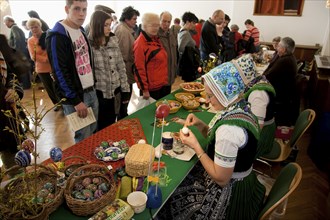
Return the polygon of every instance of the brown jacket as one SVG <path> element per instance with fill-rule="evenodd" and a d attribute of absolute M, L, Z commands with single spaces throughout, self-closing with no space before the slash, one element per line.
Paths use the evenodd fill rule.
<path fill-rule="evenodd" d="M 119 41 L 119 47 L 120 47 L 123 58 L 126 68 L 127 80 L 129 84 L 133 84 L 135 81 L 132 68 L 134 63 L 134 58 L 133 47 L 135 39 L 134 36 L 134 30 L 128 26 L 125 22 L 120 22 L 118 26 L 116 27 L 115 31 L 115 35 L 118 37 Z"/>

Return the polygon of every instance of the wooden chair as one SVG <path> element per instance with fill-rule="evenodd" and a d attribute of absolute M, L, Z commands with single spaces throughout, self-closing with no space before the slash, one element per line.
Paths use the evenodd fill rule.
<path fill-rule="evenodd" d="M 289 140 L 290 141 L 283 141 L 285 140 L 275 138 L 274 143 L 273 141 L 273 146 L 270 152 L 260 157 L 261 160 L 273 162 L 281 162 L 287 159 L 291 153 L 292 149 L 297 148 L 297 144 L 303 135 L 315 119 L 315 111 L 311 109 L 306 109 L 300 113 L 297 119 L 291 136 Z"/>
<path fill-rule="evenodd" d="M 286 160 L 290 155 L 292 151 L 292 149 L 298 149 L 297 147 L 297 143 L 298 143 L 300 139 L 315 119 L 315 111 L 311 109 L 306 109 L 300 113 L 297 119 L 291 136 L 289 140 L 287 141 L 281 139 L 275 138 L 273 142 L 273 146 L 270 152 L 261 156 L 257 159 L 257 161 L 267 165 L 269 168 L 269 176 L 272 176 L 272 165 L 268 162 L 281 162 Z M 254 169 L 256 172 L 261 174 L 266 175 L 264 172 Z"/>
<path fill-rule="evenodd" d="M 269 193 L 268 197 L 267 197 L 259 215 L 258 219 L 263 220 L 267 217 L 286 200 L 287 200 L 290 194 L 296 189 L 300 182 L 302 177 L 302 170 L 300 166 L 296 163 L 289 163 L 281 170 L 274 183 Z"/>

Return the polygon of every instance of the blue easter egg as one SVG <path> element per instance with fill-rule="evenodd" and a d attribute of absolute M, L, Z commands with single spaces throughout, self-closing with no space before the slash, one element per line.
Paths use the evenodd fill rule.
<path fill-rule="evenodd" d="M 53 147 L 50 151 L 50 158 L 55 162 L 57 162 L 61 160 L 62 158 L 63 153 L 62 152 L 61 148 L 57 147 Z"/>
<path fill-rule="evenodd" d="M 30 165 L 31 161 L 31 156 L 29 152 L 24 150 L 20 150 L 22 151 L 18 151 L 15 156 L 15 163 L 20 166 L 23 167 L 28 167 L 26 166 Z"/>

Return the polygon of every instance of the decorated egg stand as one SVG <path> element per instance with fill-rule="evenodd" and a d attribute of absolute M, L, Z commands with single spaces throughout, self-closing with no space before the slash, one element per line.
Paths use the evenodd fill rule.
<path fill-rule="evenodd" d="M 39 155 L 37 151 L 37 141 L 44 130 L 41 125 L 41 122 L 44 117 L 52 108 L 46 110 L 46 105 L 39 111 L 36 103 L 35 88 L 37 85 L 35 82 L 36 72 L 33 72 L 34 79 L 32 83 L 32 111 L 29 111 L 26 107 L 22 105 L 19 99 L 16 99 L 13 106 L 13 111 L 8 111 L 4 113 L 14 125 L 14 129 L 7 128 L 9 132 L 13 133 L 17 141 L 19 150 L 15 156 L 15 161 L 17 165 L 4 172 L 5 175 L 13 171 L 17 172 L 23 170 L 19 177 L 13 179 L 1 190 L 0 205 L 0 219 L 48 219 L 48 215 L 52 212 L 57 209 L 59 205 L 63 202 L 63 189 L 56 184 L 57 178 L 57 174 L 53 169 L 37 164 L 37 159 Z M 22 110 L 32 122 L 33 128 L 28 127 L 26 121 L 18 116 Z M 19 125 L 25 125 L 25 133 L 24 135 Z M 31 154 L 34 158 L 34 163 L 31 167 Z M 13 83 L 14 87 L 18 82 L 14 77 Z M 26 140 L 26 135 L 32 138 Z"/>
<path fill-rule="evenodd" d="M 158 208 L 161 206 L 162 202 L 162 194 L 161 190 L 159 186 L 159 177 L 161 148 L 160 146 L 158 154 L 159 155 L 158 159 L 157 170 L 157 175 L 152 176 L 152 169 L 153 159 L 152 152 L 150 152 L 150 157 L 148 174 L 147 179 L 147 197 L 148 195 L 147 206 L 149 208 Z M 156 110 L 153 129 L 152 138 L 152 146 L 154 146 L 154 142 L 156 126 L 156 122 L 157 118 L 162 120 L 161 133 L 162 135 L 163 131 L 165 118 L 169 115 L 170 111 L 170 109 L 169 105 L 165 104 L 160 104 L 157 108 Z M 150 184 L 155 182 L 155 185 Z"/>

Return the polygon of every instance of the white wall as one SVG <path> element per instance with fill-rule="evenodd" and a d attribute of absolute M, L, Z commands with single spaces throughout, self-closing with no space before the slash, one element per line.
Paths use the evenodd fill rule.
<path fill-rule="evenodd" d="M 123 8 L 130 5 L 137 9 L 142 14 L 146 12 L 152 12 L 159 13 L 165 10 L 170 11 L 174 17 L 181 17 L 185 11 L 190 11 L 196 14 L 198 18 L 208 19 L 215 9 L 221 9 L 232 18 L 231 24 L 238 24 L 242 33 L 245 29 L 244 22 L 248 18 L 254 21 L 256 26 L 260 29 L 261 35 L 261 41 L 271 41 L 274 36 L 291 36 L 296 42 L 296 44 L 307 45 L 313 45 L 317 44 L 329 46 L 329 29 L 330 9 L 325 8 L 326 0 L 305 0 L 303 12 L 301 17 L 281 16 L 253 16 L 254 0 L 225 0 L 211 1 L 207 0 L 203 1 L 173 0 L 149 0 L 141 1 L 137 0 L 125 1 L 120 0 L 114 1 L 107 1 L 89 0 L 88 14 L 87 23 L 95 5 L 98 4 L 103 4 L 108 6 L 115 10 L 117 17 L 120 17 Z M 64 0 L 36 1 L 10 0 L 12 14 L 19 26 L 22 20 L 28 19 L 27 11 L 32 9 L 38 12 L 41 17 L 52 27 L 57 20 L 65 18 L 64 5 Z M 140 15 L 138 22 L 140 22 L 141 17 Z"/>

